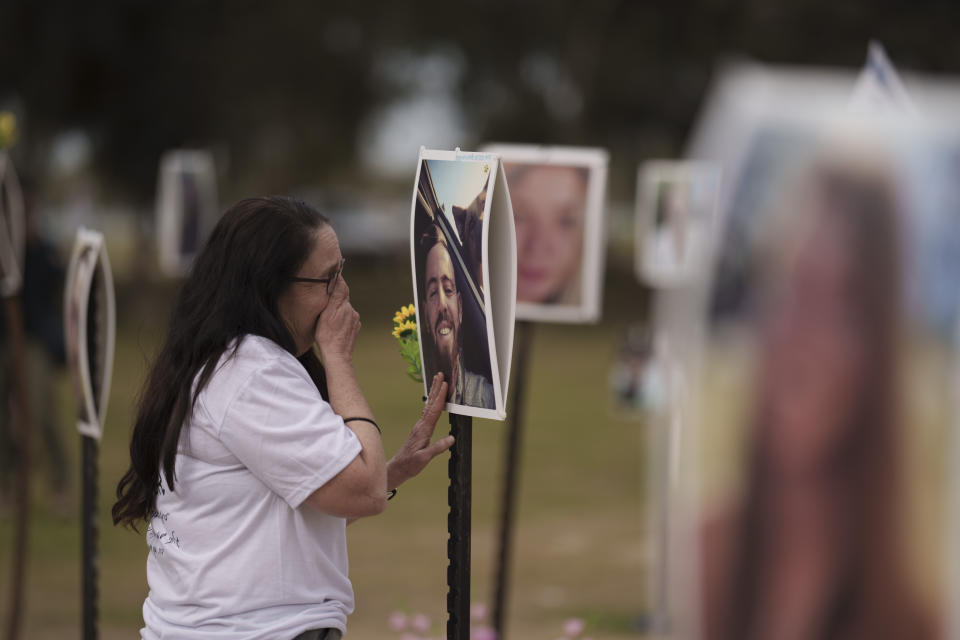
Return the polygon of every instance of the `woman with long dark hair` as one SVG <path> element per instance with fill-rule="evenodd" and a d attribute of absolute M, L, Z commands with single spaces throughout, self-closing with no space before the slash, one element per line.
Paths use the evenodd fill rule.
<path fill-rule="evenodd" d="M 325 218 L 303 201 L 270 196 L 241 201 L 225 212 L 196 261 L 174 307 L 167 335 L 142 390 L 130 445 L 131 465 L 118 486 L 112 514 L 115 525 L 147 524 L 149 594 L 144 604 L 142 637 L 329 640 L 341 637 L 353 607 L 353 592 L 347 573 L 345 526 L 349 520 L 381 513 L 394 490 L 454 443 L 451 436 L 429 443 L 447 391 L 442 377 L 433 386 L 423 414 L 398 454 L 386 462 L 378 426 L 353 373 L 352 354 L 361 321 L 350 303 L 337 236 Z"/>
<path fill-rule="evenodd" d="M 938 637 L 937 626 L 920 602 L 907 570 L 901 495 L 900 351 L 902 336 L 902 262 L 895 194 L 888 170 L 858 158 L 854 161 L 821 160 L 789 205 L 793 212 L 787 242 L 776 244 L 758 309 L 760 344 L 756 402 L 750 429 L 744 502 L 712 521 L 704 532 L 703 636 L 709 640 L 876 640 L 908 638 L 922 640 Z"/>

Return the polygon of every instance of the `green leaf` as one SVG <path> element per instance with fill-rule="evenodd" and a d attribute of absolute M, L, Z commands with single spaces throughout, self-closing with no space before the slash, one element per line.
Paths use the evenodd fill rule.
<path fill-rule="evenodd" d="M 398 338 L 400 355 L 408 365 L 406 373 L 414 381 L 419 382 L 423 382 L 422 371 L 422 366 L 420 358 L 419 344 L 415 334 L 410 338 L 402 337 Z"/>

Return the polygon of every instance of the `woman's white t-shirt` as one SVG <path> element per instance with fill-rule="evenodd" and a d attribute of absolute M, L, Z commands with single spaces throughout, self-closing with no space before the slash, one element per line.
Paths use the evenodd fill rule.
<path fill-rule="evenodd" d="M 345 632 L 347 616 L 354 610 L 353 592 L 349 577 L 344 519 L 324 514 L 302 501 L 345 468 L 361 451 L 360 441 L 320 395 L 303 366 L 288 352 L 262 336 L 245 336 L 233 357 L 224 356 L 197 400 L 194 411 L 181 432 L 173 491 L 162 481 L 147 532 L 149 593 L 143 607 L 142 639 L 177 639 L 286 640 L 308 629 L 335 628 Z"/>

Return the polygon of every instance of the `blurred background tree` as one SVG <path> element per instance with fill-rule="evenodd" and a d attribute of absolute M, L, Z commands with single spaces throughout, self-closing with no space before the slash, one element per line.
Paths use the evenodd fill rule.
<path fill-rule="evenodd" d="M 340 3 L 221 1 L 155 3 L 142 0 L 77 3 L 66 0 L 6 0 L 0 7 L 0 101 L 15 102 L 23 114 L 24 136 L 19 158 L 29 173 L 42 173 L 54 139 L 66 130 L 81 130 L 90 137 L 95 171 L 114 197 L 141 203 L 152 200 L 159 156 L 166 148 L 205 145 L 218 150 L 227 195 L 287 190 L 296 185 L 338 183 L 373 189 L 389 177 L 407 189 L 408 175 L 388 169 L 400 157 L 408 170 L 423 130 L 440 129 L 436 142 L 468 148 L 489 140 L 598 145 L 611 149 L 614 192 L 632 194 L 635 164 L 650 156 L 678 156 L 717 63 L 728 57 L 748 57 L 767 62 L 855 67 L 861 65 L 870 37 L 883 41 L 897 66 L 933 72 L 960 72 L 960 41 L 952 31 L 960 16 L 959 3 L 871 2 L 864 0 L 717 1 L 658 3 L 599 0 L 591 3 L 545 0 L 514 2 L 359 2 Z"/>

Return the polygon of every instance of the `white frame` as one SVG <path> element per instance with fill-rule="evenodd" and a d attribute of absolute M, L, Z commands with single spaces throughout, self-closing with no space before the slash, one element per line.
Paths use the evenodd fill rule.
<path fill-rule="evenodd" d="M 638 170 L 635 212 L 635 276 L 642 282 L 655 288 L 669 288 L 688 285 L 705 276 L 712 261 L 720 225 L 718 217 L 722 174 L 719 166 L 708 162 L 690 161 L 651 160 L 642 164 Z M 650 235 L 656 227 L 656 218 L 659 202 L 659 185 L 663 183 L 692 182 L 714 181 L 716 190 L 706 213 L 706 243 L 701 249 L 706 252 L 700 256 L 688 256 L 682 267 L 671 273 L 651 268 Z"/>
<path fill-rule="evenodd" d="M 21 187 L 12 160 L 6 151 L 0 150 L 0 185 L 6 188 L 9 199 L 9 209 L 1 196 L 0 199 L 0 250 L 0 262 L 3 272 L 0 278 L 0 295 L 7 297 L 16 295 L 22 287 L 25 252 L 25 207 Z"/>
<path fill-rule="evenodd" d="M 181 277 L 187 272 L 192 262 L 215 223 L 218 207 L 215 167 L 212 153 L 205 150 L 173 150 L 165 153 L 161 159 L 159 171 L 156 207 L 156 229 L 158 241 L 158 259 L 161 270 L 170 277 Z M 181 245 L 184 220 L 182 184 L 179 176 L 185 173 L 193 174 L 197 185 L 200 211 L 198 247 L 194 253 L 186 254 Z"/>
<path fill-rule="evenodd" d="M 70 362 L 71 372 L 75 378 L 75 386 L 82 397 L 76 398 L 87 420 L 78 418 L 77 428 L 82 435 L 101 440 L 109 396 L 115 347 L 115 318 L 116 314 L 113 277 L 102 233 L 81 227 L 77 233 L 67 273 L 64 295 L 64 327 L 69 358 L 71 344 L 75 345 L 77 362 Z M 100 270 L 101 299 L 105 318 L 103 346 L 104 350 L 98 403 L 94 404 L 94 392 L 89 373 L 90 355 L 87 351 L 87 318 L 93 275 L 96 270 Z M 76 301 L 78 316 L 75 336 L 73 336 L 69 318 L 72 301 Z M 85 252 L 91 252 L 92 257 L 81 260 Z"/>
<path fill-rule="evenodd" d="M 551 304 L 516 302 L 516 319 L 543 322 L 572 323 L 595 323 L 600 320 L 602 312 L 603 282 L 606 247 L 605 211 L 609 154 L 605 149 L 594 148 L 495 143 L 482 146 L 482 151 L 498 154 L 503 162 L 520 164 L 564 166 L 588 169 L 587 201 L 584 216 L 584 238 L 583 255 L 580 273 L 581 289 L 581 304 Z"/>
<path fill-rule="evenodd" d="M 484 309 L 492 379 L 495 398 L 495 409 L 487 409 L 446 402 L 445 409 L 450 413 L 497 420 L 506 419 L 506 402 L 512 357 L 513 338 L 516 310 L 516 242 L 512 209 L 500 158 L 496 154 L 441 150 L 429 150 L 421 147 L 417 162 L 410 216 L 410 234 L 411 268 L 421 362 L 424 363 L 421 332 L 423 325 L 417 284 L 418 280 L 416 257 L 417 240 L 414 236 L 417 200 L 421 169 L 426 160 L 465 162 L 486 162 L 490 164 L 491 174 L 487 184 L 482 233 L 482 267 L 484 287 Z M 424 394 L 429 393 L 429 381 L 424 375 Z"/>

